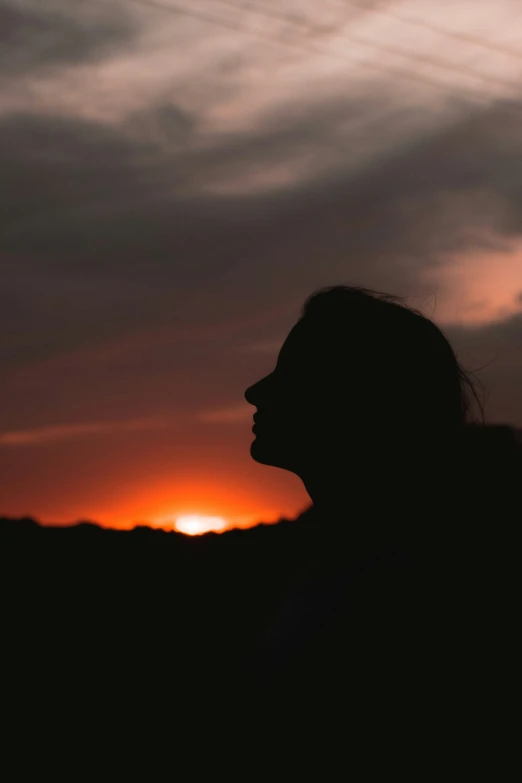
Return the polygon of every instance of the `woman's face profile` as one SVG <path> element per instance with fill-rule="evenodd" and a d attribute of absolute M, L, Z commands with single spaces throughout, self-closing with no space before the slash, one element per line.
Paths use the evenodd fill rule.
<path fill-rule="evenodd" d="M 321 443 L 331 438 L 334 431 L 329 423 L 334 421 L 339 411 L 332 396 L 332 384 L 328 382 L 317 361 L 317 350 L 308 327 L 300 322 L 293 327 L 281 348 L 275 368 L 272 372 L 248 388 L 245 393 L 246 400 L 257 408 L 254 418 L 253 430 L 255 437 L 250 449 L 252 458 L 258 462 L 299 473 L 320 451 Z"/>

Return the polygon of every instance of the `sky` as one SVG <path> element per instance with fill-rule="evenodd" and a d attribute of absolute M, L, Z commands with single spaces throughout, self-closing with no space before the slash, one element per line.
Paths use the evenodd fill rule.
<path fill-rule="evenodd" d="M 111 526 L 168 525 L 180 515 L 210 515 L 240 526 L 295 515 L 310 502 L 296 475 L 252 462 L 249 452 L 253 409 L 243 400 L 244 389 L 273 368 L 280 347 L 307 296 L 320 287 L 337 284 L 361 285 L 399 295 L 434 319 L 449 336 L 463 365 L 484 384 L 487 420 L 522 426 L 522 20 L 520 0 L 396 0 L 369 2 L 281 0 L 0 0 L 0 260 L 2 283 L 0 291 L 0 515 L 29 515 L 55 525 L 87 519 Z"/>

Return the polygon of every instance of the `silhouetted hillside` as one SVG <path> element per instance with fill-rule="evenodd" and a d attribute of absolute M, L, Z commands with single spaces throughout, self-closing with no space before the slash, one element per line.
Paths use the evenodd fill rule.
<path fill-rule="evenodd" d="M 269 619 L 294 574 L 292 569 L 291 522 L 195 537 L 141 527 L 131 531 L 108 530 L 86 522 L 73 527 L 42 527 L 34 519 L 0 519 L 0 543 L 4 597 L 3 638 L 7 639 L 5 663 L 16 704 L 30 703 L 32 714 L 52 702 L 62 732 L 66 714 L 83 727 L 93 719 L 96 725 L 140 721 L 143 715 L 165 708 L 174 720 L 183 703 L 183 713 L 215 687 L 221 690 L 228 676 Z"/>
<path fill-rule="evenodd" d="M 153 634 L 168 644 L 171 661 L 198 654 L 202 666 L 217 665 L 228 651 L 230 634 L 234 635 L 233 647 L 252 632 L 259 621 L 255 614 L 266 612 L 271 600 L 271 590 L 277 594 L 283 587 L 278 565 L 286 575 L 289 562 L 283 554 L 288 548 L 291 522 L 285 521 L 276 526 L 261 526 L 248 530 L 235 530 L 221 535 L 213 533 L 195 537 L 143 527 L 128 531 L 105 529 L 88 522 L 68 527 L 43 527 L 34 520 L 27 519 L 0 519 L 0 533 L 4 562 L 4 575 L 11 577 L 10 601 L 13 612 L 24 612 L 24 630 L 31 635 L 27 611 L 38 626 L 58 622 L 62 616 L 74 624 L 88 620 L 82 630 L 83 648 L 76 646 L 74 652 L 83 656 L 88 639 L 98 635 L 100 621 L 104 617 L 110 626 L 103 630 L 104 636 L 124 651 L 127 641 L 130 647 L 123 656 L 128 659 L 146 634 L 148 648 Z M 209 651 L 205 646 L 206 637 L 213 638 L 218 627 L 220 642 Z M 237 617 L 241 617 L 241 628 L 235 628 Z"/>

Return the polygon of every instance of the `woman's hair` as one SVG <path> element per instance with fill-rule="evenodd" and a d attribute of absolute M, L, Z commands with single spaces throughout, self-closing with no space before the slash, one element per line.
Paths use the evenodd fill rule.
<path fill-rule="evenodd" d="M 300 323 L 307 325 L 321 349 L 328 371 L 340 375 L 349 383 L 351 393 L 357 393 L 374 420 L 393 427 L 393 421 L 404 431 L 422 430 L 425 436 L 428 432 L 444 435 L 456 433 L 467 423 L 473 420 L 473 403 L 477 406 L 483 423 L 483 409 L 472 380 L 460 365 L 448 340 L 440 329 L 422 313 L 406 306 L 401 298 L 364 288 L 339 285 L 321 289 L 310 296 L 303 306 Z"/>

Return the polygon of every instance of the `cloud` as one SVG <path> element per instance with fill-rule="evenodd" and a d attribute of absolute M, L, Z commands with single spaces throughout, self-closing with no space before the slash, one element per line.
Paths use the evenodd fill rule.
<path fill-rule="evenodd" d="M 96 4 L 47 0 L 44 7 L 40 2 L 1 0 L 0 5 L 0 28 L 3 34 L 0 55 L 0 71 L 2 80 L 40 69 L 84 62 L 109 54 L 113 56 L 118 47 L 128 42 L 132 37 L 134 28 L 129 19 L 116 10 L 111 4 Z"/>
<path fill-rule="evenodd" d="M 245 403 L 214 410 L 210 410 L 201 412 L 198 417 L 200 421 L 219 424 L 242 424 L 252 419 L 253 411 L 252 406 Z"/>
<path fill-rule="evenodd" d="M 0 315 L 11 338 L 4 350 L 13 352 L 13 360 L 40 356 L 117 333 L 160 322 L 210 316 L 211 308 L 222 310 L 221 302 L 212 295 L 212 280 L 222 285 L 235 268 L 250 264 L 253 254 L 260 258 L 274 230 L 279 231 L 279 198 L 222 199 L 218 196 L 191 196 L 197 182 L 217 180 L 220 170 L 227 179 L 235 157 L 236 177 L 241 177 L 240 161 L 247 170 L 252 160 L 282 159 L 290 146 L 311 145 L 323 122 L 333 126 L 335 115 L 346 114 L 334 106 L 319 120 L 301 116 L 274 133 L 260 133 L 249 142 L 229 139 L 197 151 L 172 153 L 153 143 L 154 133 L 138 139 L 125 131 L 71 118 L 17 114 L 0 121 L 0 165 L 9 186 L 0 202 L 2 261 L 9 281 Z M 173 107 L 161 109 L 159 128 L 164 132 L 166 116 L 190 135 L 192 120 Z M 189 295 L 197 289 L 201 314 Z M 45 335 L 36 326 L 43 318 L 47 326 Z M 19 302 L 14 311 L 8 302 Z M 152 128 L 159 124 L 151 117 Z"/>
<path fill-rule="evenodd" d="M 172 422 L 154 418 L 144 418 L 128 421 L 96 422 L 37 427 L 29 429 L 14 430 L 0 433 L 0 446 L 23 446 L 53 443 L 57 441 L 80 439 L 89 436 L 107 435 L 118 432 L 131 432 L 148 431 L 172 426 Z"/>

